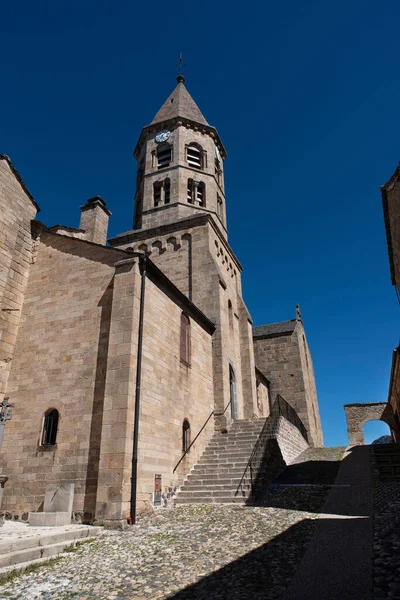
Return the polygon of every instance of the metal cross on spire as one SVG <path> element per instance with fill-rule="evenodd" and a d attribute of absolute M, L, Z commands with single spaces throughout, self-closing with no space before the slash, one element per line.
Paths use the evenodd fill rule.
<path fill-rule="evenodd" d="M 184 83 L 185 79 L 182 73 L 184 65 L 183 60 L 183 53 L 181 52 L 179 56 L 179 65 L 176 66 L 179 66 L 179 74 L 177 78 L 178 82 L 180 83 Z"/>

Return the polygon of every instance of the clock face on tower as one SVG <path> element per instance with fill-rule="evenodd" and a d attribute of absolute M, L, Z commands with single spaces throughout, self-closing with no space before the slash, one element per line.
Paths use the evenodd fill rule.
<path fill-rule="evenodd" d="M 156 143 L 160 143 L 164 142 L 168 140 L 170 136 L 170 132 L 167 130 L 162 130 L 156 134 L 155 139 Z"/>

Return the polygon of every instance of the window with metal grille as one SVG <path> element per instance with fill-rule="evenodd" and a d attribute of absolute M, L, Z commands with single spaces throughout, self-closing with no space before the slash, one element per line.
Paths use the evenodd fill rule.
<path fill-rule="evenodd" d="M 153 186 L 154 204 L 155 208 L 156 207 L 161 203 L 161 195 L 162 185 L 160 182 L 156 182 Z"/>
<path fill-rule="evenodd" d="M 188 420 L 184 418 L 182 429 L 182 450 L 183 452 L 187 452 L 190 446 L 190 424 Z"/>
<path fill-rule="evenodd" d="M 169 204 L 170 202 L 170 179 L 166 179 L 164 182 L 164 204 Z"/>
<path fill-rule="evenodd" d="M 42 437 L 42 446 L 48 446 L 55 445 L 56 441 L 57 432 L 58 426 L 59 412 L 55 409 L 49 409 L 45 414 Z"/>
<path fill-rule="evenodd" d="M 185 363 L 189 365 L 190 363 L 190 319 L 186 314 L 182 312 L 181 315 L 180 345 L 180 360 Z"/>
<path fill-rule="evenodd" d="M 190 167 L 201 169 L 203 168 L 203 152 L 201 148 L 196 145 L 191 145 L 187 147 L 187 161 Z"/>
<path fill-rule="evenodd" d="M 172 159 L 172 147 L 169 145 L 162 145 L 157 148 L 157 165 L 158 169 L 164 168 L 168 166 L 170 163 Z"/>

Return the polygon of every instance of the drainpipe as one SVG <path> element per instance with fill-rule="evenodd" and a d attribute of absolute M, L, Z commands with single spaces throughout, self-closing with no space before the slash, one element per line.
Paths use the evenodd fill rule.
<path fill-rule="evenodd" d="M 144 310 L 145 292 L 146 270 L 147 256 L 141 254 L 139 257 L 139 265 L 141 276 L 141 289 L 138 339 L 136 380 L 135 407 L 133 438 L 132 468 L 131 485 L 131 503 L 130 516 L 132 525 L 136 523 L 137 478 L 138 456 L 139 415 L 140 407 L 141 383 L 141 371 L 142 357 L 143 335 Z"/>

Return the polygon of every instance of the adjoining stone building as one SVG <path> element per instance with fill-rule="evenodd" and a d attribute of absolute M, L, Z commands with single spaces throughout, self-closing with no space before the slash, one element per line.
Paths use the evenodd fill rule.
<path fill-rule="evenodd" d="M 364 444 L 364 435 L 362 429 L 365 423 L 371 420 L 381 420 L 387 423 L 390 428 L 392 438 L 396 443 L 400 443 L 400 345 L 392 352 L 392 363 L 387 402 L 357 403 L 344 405 L 346 417 L 349 440 L 351 444 Z M 400 164 L 388 182 L 381 186 L 381 192 L 389 260 L 391 281 L 395 287 L 397 298 L 400 303 Z"/>
<path fill-rule="evenodd" d="M 389 259 L 391 279 L 392 284 L 395 286 L 397 297 L 400 303 L 400 164 L 391 178 L 381 189 L 385 225 Z M 397 443 L 400 443 L 400 373 L 399 368 L 400 360 L 400 348 L 399 346 L 393 351 L 392 358 L 392 365 L 389 388 L 388 402 L 393 412 L 394 420 L 394 425 L 392 429 L 392 436 Z"/>
<path fill-rule="evenodd" d="M 262 334 L 263 328 L 254 328 L 242 296 L 241 266 L 228 242 L 223 162 L 227 154 L 215 128 L 209 125 L 189 94 L 180 75 L 177 86 L 148 127 L 144 127 L 135 150 L 138 165 L 134 228 L 109 240 L 106 246 L 109 211 L 101 197 L 91 198 L 81 209 L 80 228 L 58 225 L 49 228 L 35 218 L 38 207 L 8 157 L 0 155 L 0 273 L 1 327 L 0 350 L 1 399 L 7 394 L 15 405 L 13 419 L 8 422 L 0 455 L 0 471 L 9 477 L 4 496 L 4 509 L 16 514 L 39 509 L 47 483 L 75 483 L 74 511 L 76 518 L 118 525 L 126 521 L 131 500 L 132 446 L 139 355 L 141 359 L 141 392 L 137 499 L 139 511 L 153 505 L 161 485 L 164 494 L 173 493 L 203 452 L 215 430 L 227 430 L 234 420 L 267 417 L 278 393 L 286 399 L 303 421 L 312 445 L 323 444 L 312 363 L 299 313 L 292 328 L 279 338 Z M 202 433 L 176 468 L 189 442 Z"/>

